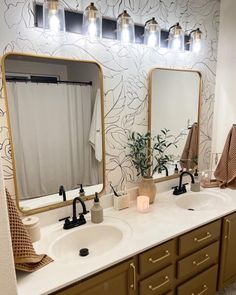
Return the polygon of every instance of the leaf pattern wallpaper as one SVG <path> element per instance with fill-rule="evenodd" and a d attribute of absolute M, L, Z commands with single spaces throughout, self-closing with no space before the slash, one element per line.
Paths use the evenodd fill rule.
<path fill-rule="evenodd" d="M 203 95 L 201 111 L 200 168 L 205 169 L 209 166 L 211 150 L 211 141 L 216 65 L 220 4 L 219 0 L 141 0 L 137 1 L 131 0 L 98 0 L 94 3 L 104 16 L 115 17 L 126 8 L 136 23 L 144 23 L 154 15 L 163 29 L 167 29 L 178 21 L 187 32 L 199 26 L 203 32 L 204 40 L 204 46 L 202 52 L 197 55 L 190 52 L 174 53 L 164 49 L 153 49 L 139 44 L 123 45 L 117 41 L 113 41 L 106 39 L 91 41 L 83 35 L 68 33 L 64 34 L 60 33 L 56 34 L 44 31 L 34 27 L 34 1 L 28 0 L 5 0 L 0 2 L 0 51 L 2 55 L 8 52 L 23 52 L 43 55 L 58 56 L 80 59 L 92 60 L 101 64 L 104 76 L 105 122 L 106 154 L 106 183 L 111 181 L 118 190 L 123 186 L 132 187 L 136 179 L 136 173 L 131 163 L 127 158 L 127 135 L 132 130 L 145 132 L 147 128 L 147 93 L 148 89 L 147 82 L 148 72 L 154 67 L 182 68 L 198 70 L 202 73 L 203 81 Z M 8 189 L 14 196 L 11 154 L 9 142 L 9 132 L 6 117 L 6 109 L 3 90 L 1 85 L 0 92 L 0 147 L 3 164 L 4 175 Z M 83 11 L 91 1 L 63 0 L 64 6 L 69 9 Z"/>

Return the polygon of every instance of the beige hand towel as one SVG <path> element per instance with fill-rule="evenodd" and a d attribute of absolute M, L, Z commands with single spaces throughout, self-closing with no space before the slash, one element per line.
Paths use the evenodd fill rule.
<path fill-rule="evenodd" d="M 219 187 L 224 188 L 229 187 L 233 189 L 236 189 L 236 127 L 234 124 L 230 131 L 226 140 L 222 155 L 214 174 L 216 179 L 221 182 L 220 183 Z"/>
<path fill-rule="evenodd" d="M 192 169 L 196 167 L 198 163 L 198 124 L 196 123 L 194 123 L 189 131 L 185 146 L 180 160 L 180 164 L 183 170 L 185 167 L 187 170 Z"/>
<path fill-rule="evenodd" d="M 7 203 L 9 216 L 9 220 L 11 235 L 13 250 L 15 264 L 15 268 L 22 271 L 31 272 L 35 271 L 53 261 L 51 258 L 44 254 L 40 255 L 36 254 L 36 253 L 33 247 L 31 239 L 21 220 L 21 219 L 14 203 L 10 195 L 6 189 Z"/>

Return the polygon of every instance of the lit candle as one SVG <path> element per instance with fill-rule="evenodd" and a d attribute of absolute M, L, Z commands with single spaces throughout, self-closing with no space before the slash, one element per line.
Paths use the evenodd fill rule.
<path fill-rule="evenodd" d="M 140 212 L 147 212 L 149 209 L 149 202 L 150 200 L 148 196 L 138 196 L 137 199 L 137 210 Z"/>

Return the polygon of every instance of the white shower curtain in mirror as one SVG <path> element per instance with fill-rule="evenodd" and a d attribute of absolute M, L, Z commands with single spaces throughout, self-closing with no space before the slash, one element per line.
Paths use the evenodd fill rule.
<path fill-rule="evenodd" d="M 60 84 L 9 82 L 7 83 L 8 95 L 8 99 L 16 165 L 17 181 L 20 199 L 51 194 L 58 192 L 59 185 L 64 185 L 67 190 L 73 189 L 81 183 L 85 185 L 92 185 L 98 183 L 98 165 L 88 139 L 90 128 L 92 111 L 91 107 L 91 86 Z"/>

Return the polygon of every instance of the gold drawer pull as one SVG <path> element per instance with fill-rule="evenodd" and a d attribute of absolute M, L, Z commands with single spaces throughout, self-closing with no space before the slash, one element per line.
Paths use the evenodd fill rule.
<path fill-rule="evenodd" d="M 132 268 L 133 272 L 133 283 L 130 285 L 130 289 L 131 287 L 135 292 L 136 288 L 136 280 L 137 282 L 136 277 L 136 268 L 134 264 L 135 263 L 130 263 L 130 268 Z"/>
<path fill-rule="evenodd" d="M 154 260 L 154 259 L 150 257 L 149 260 L 149 262 L 154 263 L 156 263 L 170 256 L 170 252 L 167 250 L 166 249 L 165 253 L 166 254 L 161 257 Z"/>
<path fill-rule="evenodd" d="M 170 280 L 168 276 L 165 276 L 165 281 L 159 285 L 154 287 L 151 285 L 149 285 L 149 289 L 152 291 L 156 291 L 158 289 L 162 287 L 168 283 L 170 282 Z"/>
<path fill-rule="evenodd" d="M 205 293 L 208 289 L 207 285 L 204 284 L 203 286 L 203 290 L 199 293 L 197 293 L 197 295 L 201 295 Z M 195 295 L 195 293 L 190 294 L 193 295 Z"/>
<path fill-rule="evenodd" d="M 226 219 L 226 222 L 228 226 L 227 227 L 227 234 L 225 235 L 225 239 L 228 239 L 229 241 L 230 237 L 231 227 L 230 229 L 231 225 L 231 224 L 229 219 Z"/>
<path fill-rule="evenodd" d="M 211 257 L 207 254 L 205 254 L 205 259 L 203 259 L 203 260 L 199 262 L 195 261 L 193 261 L 193 265 L 198 266 L 199 266 L 204 263 L 208 261 L 210 258 Z"/>
<path fill-rule="evenodd" d="M 196 237 L 194 238 L 194 242 L 201 242 L 208 239 L 212 237 L 211 233 L 209 232 L 207 232 L 205 237 L 199 239 Z"/>

